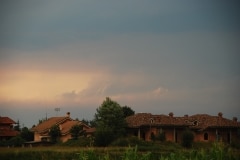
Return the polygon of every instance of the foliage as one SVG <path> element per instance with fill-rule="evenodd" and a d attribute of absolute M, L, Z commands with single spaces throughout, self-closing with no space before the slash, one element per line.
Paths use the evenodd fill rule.
<path fill-rule="evenodd" d="M 137 159 L 142 160 L 236 160 L 240 159 L 239 150 L 234 150 L 228 146 L 221 143 L 214 143 L 210 148 L 194 149 L 186 149 L 175 147 L 175 143 L 170 143 L 164 142 L 164 145 L 161 145 L 157 152 L 155 151 L 146 150 L 145 152 L 141 151 L 139 147 L 130 147 L 124 148 L 120 147 L 96 148 L 90 148 L 68 147 L 61 147 L 57 146 L 47 147 L 34 147 L 30 149 L 28 148 L 1 148 L 0 153 L 0 159 L 9 160 L 26 160 L 24 159 L 33 160 L 49 160 L 56 159 L 87 160 L 133 160 Z M 160 151 L 165 148 L 173 148 L 175 149 L 164 153 Z"/>
<path fill-rule="evenodd" d="M 22 128 L 20 135 L 25 141 L 33 141 L 34 139 L 34 133 L 30 131 L 29 130 L 27 127 L 23 127 L 25 128 Z"/>
<path fill-rule="evenodd" d="M 122 160 L 149 160 L 150 158 L 151 153 L 149 152 L 145 154 L 141 155 L 140 156 L 137 152 L 137 146 L 134 147 L 136 148 L 131 148 L 129 147 L 125 152 L 122 158 Z"/>
<path fill-rule="evenodd" d="M 188 129 L 186 129 L 182 134 L 182 145 L 187 148 L 193 147 L 192 146 L 194 138 L 194 136 L 193 132 Z"/>
<path fill-rule="evenodd" d="M 160 132 L 156 135 L 155 136 L 152 132 L 151 135 L 151 140 L 154 141 L 158 141 L 162 142 L 166 141 L 166 139 L 165 132 Z"/>
<path fill-rule="evenodd" d="M 95 120 L 88 120 L 82 119 L 81 122 L 91 127 L 96 127 L 96 124 Z"/>
<path fill-rule="evenodd" d="M 114 139 L 116 139 L 125 135 L 126 122 L 124 116 L 123 111 L 121 107 L 117 102 L 113 101 L 108 97 L 103 102 L 99 108 L 97 108 L 97 113 L 95 114 L 96 130 L 95 135 L 95 139 L 96 145 L 101 146 L 106 146 L 111 143 Z"/>
<path fill-rule="evenodd" d="M 75 147 L 79 146 L 77 147 L 84 147 L 91 146 L 92 141 L 91 137 L 80 137 L 76 140 L 71 139 L 66 142 L 62 143 L 61 142 L 61 146 Z"/>
<path fill-rule="evenodd" d="M 79 153 L 79 157 L 78 160 L 98 160 L 98 156 L 95 154 L 94 150 L 91 149 L 86 151 L 82 151 Z"/>
<path fill-rule="evenodd" d="M 51 138 L 51 141 L 55 143 L 55 141 L 56 143 L 58 139 L 61 134 L 61 133 L 60 129 L 58 125 L 53 125 L 50 129 L 49 134 Z"/>
<path fill-rule="evenodd" d="M 19 131 L 21 131 L 21 128 L 19 120 L 18 119 L 17 124 L 18 125 L 14 126 L 14 130 Z"/>
<path fill-rule="evenodd" d="M 135 114 L 135 110 L 134 112 L 130 107 L 126 106 L 123 106 L 122 108 L 125 119 L 127 117 Z"/>
<path fill-rule="evenodd" d="M 98 146 L 106 146 L 110 144 L 115 138 L 113 130 L 109 127 L 100 126 L 102 127 L 98 127 L 95 133 L 95 144 Z"/>
<path fill-rule="evenodd" d="M 153 144 L 149 143 L 151 142 L 147 142 L 142 140 L 137 137 L 133 136 L 134 137 L 125 137 L 119 138 L 112 142 L 110 146 L 119 146 L 123 147 L 134 146 L 136 145 L 141 147 L 145 146 L 148 147 Z"/>
<path fill-rule="evenodd" d="M 71 135 L 73 139 L 78 139 L 78 138 L 81 134 L 82 136 L 84 132 L 83 131 L 83 126 L 77 125 L 76 125 L 72 126 L 72 128 L 70 130 Z"/>
<path fill-rule="evenodd" d="M 166 139 L 165 132 L 160 132 L 162 133 L 159 133 L 158 137 L 157 137 L 159 141 L 163 142 L 167 140 Z"/>
<path fill-rule="evenodd" d="M 25 141 L 22 137 L 18 136 L 14 137 L 9 140 L 8 140 L 6 144 L 9 146 L 11 146 L 18 147 L 23 145 Z"/>

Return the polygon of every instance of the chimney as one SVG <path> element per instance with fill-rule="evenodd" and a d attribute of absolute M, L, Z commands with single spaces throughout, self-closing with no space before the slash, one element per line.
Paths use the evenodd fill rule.
<path fill-rule="evenodd" d="M 223 116 L 222 112 L 219 112 L 218 115 L 219 118 L 222 118 L 222 114 Z"/>
<path fill-rule="evenodd" d="M 233 117 L 233 121 L 236 122 L 237 122 L 237 117 Z"/>
<path fill-rule="evenodd" d="M 173 112 L 170 112 L 169 115 L 171 117 L 173 117 L 174 113 L 173 115 Z"/>
<path fill-rule="evenodd" d="M 70 117 L 70 112 L 67 112 L 66 115 L 68 117 Z"/>

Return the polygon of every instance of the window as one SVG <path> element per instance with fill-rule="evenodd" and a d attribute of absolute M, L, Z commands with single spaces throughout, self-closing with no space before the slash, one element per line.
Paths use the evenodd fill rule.
<path fill-rule="evenodd" d="M 208 140 L 208 133 L 204 133 L 204 140 Z"/>
<path fill-rule="evenodd" d="M 151 118 L 150 121 L 151 125 L 154 121 L 153 118 Z"/>
<path fill-rule="evenodd" d="M 198 121 L 196 119 L 193 123 L 194 126 L 198 126 Z"/>

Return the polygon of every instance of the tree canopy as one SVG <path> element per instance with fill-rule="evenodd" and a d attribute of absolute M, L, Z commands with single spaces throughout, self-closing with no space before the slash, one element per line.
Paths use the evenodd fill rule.
<path fill-rule="evenodd" d="M 71 135 L 73 139 L 78 139 L 78 138 L 82 133 L 83 135 L 83 126 L 79 125 L 74 125 L 70 130 Z"/>
<path fill-rule="evenodd" d="M 123 106 L 122 108 L 125 119 L 127 117 L 135 114 L 135 110 L 134 112 L 130 107 L 126 106 Z"/>
<path fill-rule="evenodd" d="M 96 145 L 102 146 L 106 146 L 113 141 L 113 140 L 122 136 L 125 135 L 126 122 L 122 108 L 118 103 L 112 100 L 108 97 L 103 101 L 103 102 L 99 108 L 97 108 L 97 112 L 95 115 L 96 128 L 95 139 Z"/>
<path fill-rule="evenodd" d="M 50 129 L 49 134 L 51 138 L 52 142 L 57 142 L 57 140 L 61 134 L 61 133 L 60 129 L 58 125 L 53 125 Z"/>

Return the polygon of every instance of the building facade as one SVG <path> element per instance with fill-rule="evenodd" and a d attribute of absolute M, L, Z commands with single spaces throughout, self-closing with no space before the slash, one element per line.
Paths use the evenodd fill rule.
<path fill-rule="evenodd" d="M 128 126 L 127 130 L 129 135 L 133 135 L 138 137 L 144 140 L 150 141 L 154 135 L 155 137 L 161 133 L 165 134 L 166 141 L 170 141 L 174 142 L 181 143 L 182 135 L 185 130 L 189 129 L 193 132 L 194 136 L 194 141 L 208 142 L 221 141 L 228 143 L 230 143 L 238 138 L 239 140 L 240 124 L 235 116 L 232 120 L 224 118 L 220 112 L 217 116 L 213 116 L 205 114 L 198 114 L 190 116 L 186 115 L 182 117 L 174 117 L 173 113 L 169 113 L 169 115 L 153 115 L 149 113 L 140 113 L 127 117 L 126 119 Z"/>
<path fill-rule="evenodd" d="M 17 123 L 10 118 L 8 117 L 0 117 L 0 140 L 5 141 L 3 140 L 8 140 L 13 137 L 17 136 L 17 135 L 21 133 L 15 130 L 14 129 L 14 125 Z"/>

